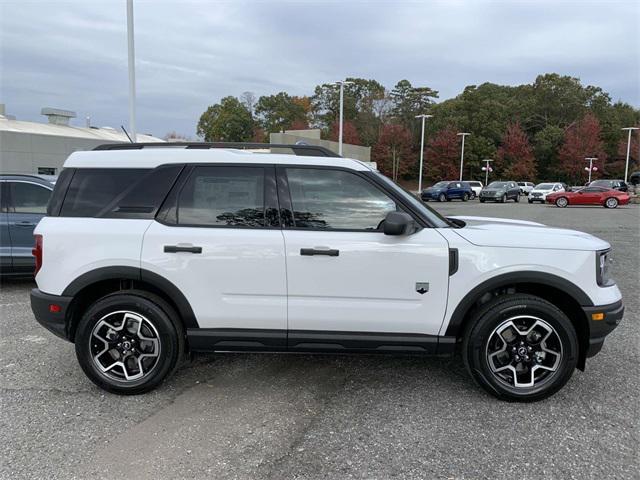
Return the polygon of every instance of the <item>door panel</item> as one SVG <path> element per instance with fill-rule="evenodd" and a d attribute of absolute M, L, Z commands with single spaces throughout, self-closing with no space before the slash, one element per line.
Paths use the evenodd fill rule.
<path fill-rule="evenodd" d="M 10 186 L 10 202 L 8 216 L 9 233 L 11 238 L 11 251 L 13 270 L 23 272 L 32 271 L 35 263 L 32 253 L 34 243 L 33 232 L 37 224 L 46 213 L 46 207 L 52 191 L 44 186 L 32 183 L 15 181 L 6 183 Z"/>
<path fill-rule="evenodd" d="M 11 254 L 11 241 L 9 231 L 7 208 L 7 191 L 5 182 L 0 182 L 0 273 L 10 273 L 12 265 Z"/>
<path fill-rule="evenodd" d="M 267 329 L 286 330 L 286 279 L 283 236 L 281 230 L 272 230 L 167 226 L 154 221 L 144 236 L 141 267 L 165 277 L 182 291 L 190 304 L 201 328 Z M 200 247 L 202 253 L 180 252 L 165 252 L 165 246 Z"/>
<path fill-rule="evenodd" d="M 436 230 L 427 228 L 408 236 L 387 236 L 380 232 L 329 232 L 284 230 L 286 249 L 289 304 L 288 308 L 289 330 L 416 333 L 437 335 L 444 317 L 448 287 L 448 244 Z M 317 255 L 313 256 L 300 255 L 303 248 L 328 249 L 338 250 L 338 256 Z M 428 283 L 428 292 L 421 294 L 417 292 L 417 283 Z"/>

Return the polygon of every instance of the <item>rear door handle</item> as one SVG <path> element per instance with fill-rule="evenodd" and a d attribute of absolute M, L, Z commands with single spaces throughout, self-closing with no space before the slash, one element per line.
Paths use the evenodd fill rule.
<path fill-rule="evenodd" d="M 323 255 L 328 256 L 332 256 L 334 257 L 339 256 L 339 250 L 335 249 L 326 249 L 304 248 L 300 248 L 300 255 L 305 256 Z"/>
<path fill-rule="evenodd" d="M 202 247 L 197 246 L 177 245 L 164 245 L 164 253 L 177 253 L 182 252 L 198 254 L 202 254 Z"/>
<path fill-rule="evenodd" d="M 27 221 L 19 221 L 14 223 L 15 226 L 24 227 L 35 227 L 36 225 L 36 223 Z"/>

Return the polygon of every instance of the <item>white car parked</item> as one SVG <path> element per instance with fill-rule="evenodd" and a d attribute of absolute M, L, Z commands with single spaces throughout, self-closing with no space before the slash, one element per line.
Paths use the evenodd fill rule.
<path fill-rule="evenodd" d="M 467 181 L 465 180 L 464 182 L 468 183 L 474 193 L 474 197 L 472 198 L 477 198 L 480 194 L 481 191 L 483 187 L 483 183 L 479 181 Z"/>
<path fill-rule="evenodd" d="M 585 369 L 586 358 L 595 355 L 623 315 L 622 298 L 609 272 L 610 244 L 593 236 L 525 221 L 469 217 L 445 218 L 364 163 L 344 158 L 253 153 L 201 143 L 192 145 L 115 144 L 73 153 L 66 161 L 45 216 L 35 230 L 36 287 L 30 295 L 35 318 L 50 331 L 74 343 L 79 364 L 92 382 L 113 393 L 134 394 L 152 390 L 174 371 L 187 352 L 236 351 L 398 353 L 449 355 L 460 352 L 471 376 L 490 393 L 502 399 L 525 401 L 542 399 L 561 389 L 576 368 Z"/>
<path fill-rule="evenodd" d="M 565 190 L 562 183 L 555 182 L 557 183 L 542 183 L 535 186 L 531 191 L 528 196 L 528 202 L 533 203 L 537 201 L 544 203 L 546 202 L 546 196 L 551 193 L 566 191 Z"/>
<path fill-rule="evenodd" d="M 531 182 L 517 182 L 518 186 L 520 187 L 520 191 L 522 195 L 528 195 L 533 189 L 535 185 Z"/>

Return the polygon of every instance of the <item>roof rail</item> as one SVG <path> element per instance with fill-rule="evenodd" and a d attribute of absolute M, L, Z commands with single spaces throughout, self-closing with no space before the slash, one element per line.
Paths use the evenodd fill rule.
<path fill-rule="evenodd" d="M 170 142 L 164 143 L 159 142 L 155 143 L 119 143 L 105 144 L 97 146 L 92 150 L 134 150 L 148 148 L 168 148 L 203 149 L 227 148 L 228 149 L 271 149 L 275 148 L 290 149 L 298 156 L 340 157 L 341 156 L 325 147 L 313 145 L 283 144 L 254 143 L 242 142 Z"/>

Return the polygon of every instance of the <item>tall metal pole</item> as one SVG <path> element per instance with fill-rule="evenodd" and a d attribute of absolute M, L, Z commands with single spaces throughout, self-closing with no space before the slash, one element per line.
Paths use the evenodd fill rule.
<path fill-rule="evenodd" d="M 461 157 L 460 166 L 460 176 L 459 180 L 462 181 L 463 177 L 463 169 L 464 155 L 465 137 L 471 133 L 458 133 L 457 135 L 462 137 Z"/>
<path fill-rule="evenodd" d="M 338 141 L 339 145 L 338 150 L 339 155 L 342 156 L 343 146 L 343 133 L 344 101 L 344 85 L 353 84 L 354 82 L 345 80 L 336 82 L 340 86 L 339 105 L 339 126 Z"/>
<path fill-rule="evenodd" d="M 593 161 L 597 160 L 597 157 L 588 157 L 584 159 L 589 161 L 589 168 L 588 183 L 591 183 L 592 172 L 593 166 Z"/>
<path fill-rule="evenodd" d="M 621 129 L 623 130 L 627 130 L 628 132 L 628 140 L 626 156 L 625 173 L 624 177 L 624 181 L 627 182 L 630 156 L 631 137 L 632 131 L 637 130 L 640 128 L 638 127 L 628 127 Z"/>
<path fill-rule="evenodd" d="M 493 160 L 491 159 L 484 159 L 486 160 L 482 160 L 486 163 L 485 170 L 486 173 L 485 178 L 485 186 L 489 185 L 488 184 L 488 179 L 490 164 Z"/>
<path fill-rule="evenodd" d="M 136 121 L 136 100 L 135 77 L 135 60 L 134 37 L 133 1 L 134 0 L 127 0 L 127 29 L 128 51 L 128 62 L 129 84 L 129 128 L 131 136 L 137 142 Z"/>
<path fill-rule="evenodd" d="M 340 103 L 339 126 L 339 139 L 338 137 L 339 145 L 339 155 L 342 156 L 343 134 L 343 112 L 344 90 L 344 83 L 340 81 Z"/>
<path fill-rule="evenodd" d="M 416 115 L 415 118 L 422 118 L 421 137 L 421 148 L 420 152 L 419 173 L 419 181 L 418 190 L 420 194 L 422 191 L 422 181 L 423 173 L 424 153 L 425 131 L 425 120 L 432 117 L 432 115 L 423 114 L 419 115 Z"/>

